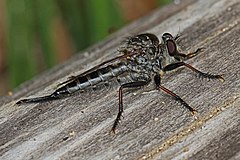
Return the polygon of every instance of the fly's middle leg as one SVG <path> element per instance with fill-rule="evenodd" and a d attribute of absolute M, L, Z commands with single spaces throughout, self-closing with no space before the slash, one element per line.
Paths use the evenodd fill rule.
<path fill-rule="evenodd" d="M 160 75 L 155 75 L 154 80 L 156 85 L 158 89 L 162 90 L 166 93 L 172 96 L 175 100 L 179 102 L 190 111 L 193 116 L 197 111 L 186 103 L 182 98 L 170 90 L 161 85 L 161 79 Z"/>

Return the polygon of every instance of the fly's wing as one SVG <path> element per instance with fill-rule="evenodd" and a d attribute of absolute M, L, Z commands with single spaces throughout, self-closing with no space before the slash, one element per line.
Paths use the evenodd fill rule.
<path fill-rule="evenodd" d="M 96 70 L 107 66 L 113 63 L 114 62 L 121 61 L 119 60 L 127 59 L 132 56 L 138 54 L 138 52 L 130 52 L 126 50 L 123 51 L 124 54 L 120 56 L 118 56 L 104 62 L 103 62 L 100 64 L 76 76 L 71 76 L 67 78 L 69 79 L 57 85 L 59 86 L 69 83 L 79 78 L 80 77 L 84 76 L 92 72 L 96 71 Z"/>

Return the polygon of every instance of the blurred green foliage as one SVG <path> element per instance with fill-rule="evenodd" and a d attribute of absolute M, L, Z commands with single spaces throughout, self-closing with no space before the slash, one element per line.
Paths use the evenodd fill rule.
<path fill-rule="evenodd" d="M 34 48 L 33 42 L 34 38 L 33 36 L 34 32 L 34 28 L 33 5 L 33 0 L 26 0 L 22 1 L 16 0 L 10 0 L 6 1 L 7 5 L 7 32 L 8 38 L 7 36 L 8 54 L 8 66 L 11 85 L 15 86 L 24 81 L 32 77 L 36 72 L 36 60 L 34 59 L 33 46 Z"/>
<path fill-rule="evenodd" d="M 69 1 L 63 0 L 57 0 L 60 7 L 60 11 L 67 23 L 73 39 L 75 47 L 78 51 L 83 49 L 92 44 L 100 40 L 109 34 L 108 29 L 114 26 L 121 27 L 124 23 L 122 16 L 121 18 L 120 10 L 117 5 L 116 1 L 108 0 L 73 0 Z"/>
<path fill-rule="evenodd" d="M 40 70 L 52 67 L 56 64 L 56 49 L 53 36 L 54 21 L 57 17 L 61 17 L 66 25 L 71 36 L 75 50 L 79 51 L 84 49 L 88 46 L 100 40 L 109 34 L 109 30 L 113 27 L 120 28 L 125 23 L 121 13 L 119 11 L 120 9 L 115 0 L 6 0 L 7 39 L 8 51 L 8 68 L 10 84 L 13 88 L 17 86 L 24 81 L 31 78 L 34 75 Z M 159 0 L 161 5 L 170 1 L 168 0 Z M 36 51 L 36 48 L 42 51 Z"/>

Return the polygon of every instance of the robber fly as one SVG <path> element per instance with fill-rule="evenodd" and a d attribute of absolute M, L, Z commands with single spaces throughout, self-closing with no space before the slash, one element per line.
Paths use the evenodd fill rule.
<path fill-rule="evenodd" d="M 71 77 L 65 82 L 61 83 L 62 87 L 60 87 L 51 94 L 45 96 L 33 98 L 19 100 L 17 104 L 42 102 L 59 99 L 78 91 L 93 87 L 100 84 L 109 82 L 114 79 L 119 83 L 119 96 L 118 113 L 112 127 L 111 131 L 115 133 L 116 128 L 120 122 L 123 111 L 123 90 L 129 88 L 139 88 L 148 85 L 152 80 L 155 84 L 157 89 L 163 91 L 172 96 L 175 100 L 179 102 L 193 114 L 195 114 L 196 110 L 190 106 L 183 99 L 173 92 L 166 88 L 161 84 L 161 80 L 164 73 L 175 69 L 182 66 L 186 67 L 195 72 L 201 77 L 211 79 L 217 79 L 224 81 L 223 75 L 217 75 L 201 72 L 183 61 L 195 56 L 202 51 L 203 48 L 199 48 L 194 52 L 186 54 L 181 53 L 178 48 L 177 43 L 178 36 L 174 37 L 169 33 L 164 33 L 162 36 L 162 40 L 161 44 L 158 37 L 150 33 L 144 33 L 128 38 L 122 47 L 118 50 L 119 56 L 104 62 L 86 71 L 79 75 Z"/>

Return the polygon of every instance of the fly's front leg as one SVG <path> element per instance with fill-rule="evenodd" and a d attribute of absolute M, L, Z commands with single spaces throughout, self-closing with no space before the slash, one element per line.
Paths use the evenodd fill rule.
<path fill-rule="evenodd" d="M 224 82 L 224 79 L 222 75 L 217 75 L 206 73 L 200 71 L 188 64 L 184 62 L 178 62 L 176 63 L 170 64 L 164 67 L 163 70 L 164 72 L 173 70 L 179 67 L 184 66 L 190 69 L 198 74 L 200 78 L 201 77 L 211 79 L 217 79 L 221 81 L 222 82 Z"/>
<path fill-rule="evenodd" d="M 205 48 L 201 47 L 203 48 L 199 48 L 195 51 L 187 54 L 185 58 L 186 59 L 184 60 L 189 59 L 196 56 L 197 55 L 202 52 Z"/>
<path fill-rule="evenodd" d="M 175 100 L 179 102 L 190 111 L 193 116 L 196 112 L 196 110 L 190 106 L 180 97 L 176 94 L 170 90 L 166 88 L 161 85 L 161 79 L 160 75 L 155 75 L 154 80 L 156 85 L 158 89 L 162 90 L 173 97 Z"/>
<path fill-rule="evenodd" d="M 174 55 L 174 57 L 178 58 L 182 60 L 186 60 L 192 58 L 196 56 L 206 48 L 199 48 L 195 51 L 187 54 L 179 53 L 179 52 Z"/>
<path fill-rule="evenodd" d="M 115 120 L 112 128 L 111 130 L 115 135 L 115 132 L 116 128 L 119 123 L 120 122 L 123 111 L 123 89 L 126 88 L 135 88 L 143 86 L 148 84 L 150 82 L 148 81 L 138 81 L 136 82 L 132 82 L 121 85 L 121 87 L 119 89 L 119 110 L 117 116 Z"/>

